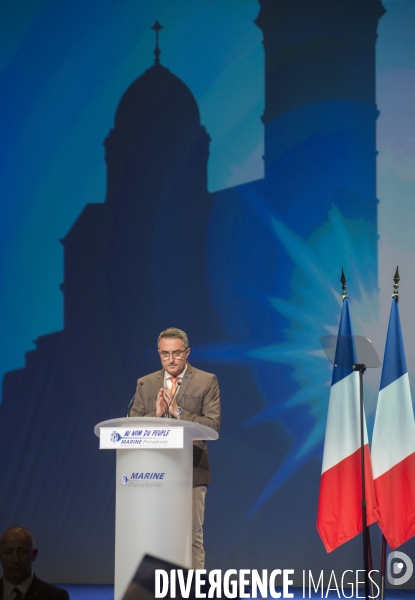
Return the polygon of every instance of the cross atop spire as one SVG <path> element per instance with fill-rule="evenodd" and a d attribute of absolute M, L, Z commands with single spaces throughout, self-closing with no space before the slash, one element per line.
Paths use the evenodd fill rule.
<path fill-rule="evenodd" d="M 159 48 L 159 39 L 158 35 L 160 30 L 163 28 L 158 21 L 157 19 L 152 27 L 152 28 L 155 32 L 156 36 L 156 44 L 154 52 L 155 58 L 155 64 L 160 64 L 160 60 L 159 57 L 161 52 Z"/>

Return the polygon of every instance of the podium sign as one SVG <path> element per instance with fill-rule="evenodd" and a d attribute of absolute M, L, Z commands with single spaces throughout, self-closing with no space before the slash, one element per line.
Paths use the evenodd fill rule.
<path fill-rule="evenodd" d="M 112 428 L 106 427 L 100 427 L 100 449 L 116 449 L 120 448 L 125 449 L 158 448 L 183 448 L 183 427 L 139 427 L 116 427 Z"/>

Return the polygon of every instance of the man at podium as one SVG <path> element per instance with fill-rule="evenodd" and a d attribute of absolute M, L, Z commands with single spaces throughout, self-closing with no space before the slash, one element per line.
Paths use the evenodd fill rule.
<path fill-rule="evenodd" d="M 220 425 L 220 396 L 218 382 L 216 376 L 192 367 L 187 361 L 190 351 L 186 332 L 176 328 L 169 328 L 159 334 L 158 343 L 158 351 L 162 366 L 161 370 L 138 379 L 136 391 L 129 416 L 134 417 L 159 417 L 172 418 L 190 421 L 210 427 L 218 432 Z M 211 480 L 207 443 L 203 441 L 195 441 L 193 447 L 193 487 L 192 510 L 192 568 L 197 569 L 204 569 L 205 555 L 203 541 L 203 532 L 204 510 L 207 485 Z"/>

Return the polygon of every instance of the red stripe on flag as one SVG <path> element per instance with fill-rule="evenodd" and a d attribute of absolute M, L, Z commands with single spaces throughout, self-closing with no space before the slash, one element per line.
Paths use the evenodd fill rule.
<path fill-rule="evenodd" d="M 374 483 L 379 514 L 379 526 L 392 550 L 399 546 L 415 535 L 415 452 L 376 479 Z"/>
<path fill-rule="evenodd" d="M 317 519 L 317 527 L 318 531 L 327 551 L 330 552 L 354 537 L 362 531 L 361 484 L 361 459 L 360 448 L 351 455 L 323 473 L 321 479 Z M 367 512 L 367 526 L 378 520 L 373 482 L 369 448 L 367 443 L 365 449 L 365 469 Z"/>

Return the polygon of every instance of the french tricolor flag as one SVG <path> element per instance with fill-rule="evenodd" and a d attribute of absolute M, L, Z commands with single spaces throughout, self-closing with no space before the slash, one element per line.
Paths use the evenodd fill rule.
<path fill-rule="evenodd" d="M 372 459 L 375 490 L 379 514 L 379 525 L 389 545 L 393 550 L 415 535 L 415 423 L 400 320 L 398 300 L 396 295 L 392 301 L 376 415 L 372 443 Z"/>
<path fill-rule="evenodd" d="M 362 510 L 361 505 L 362 495 L 360 421 L 360 396 L 359 373 L 352 370 L 352 365 L 357 363 L 353 334 L 347 296 L 343 302 L 330 395 L 326 429 L 317 519 L 317 529 L 328 553 L 362 532 Z M 378 520 L 366 426 L 364 421 L 365 487 L 367 506 L 366 512 L 367 526 Z M 339 364 L 351 366 L 335 366 Z"/>

